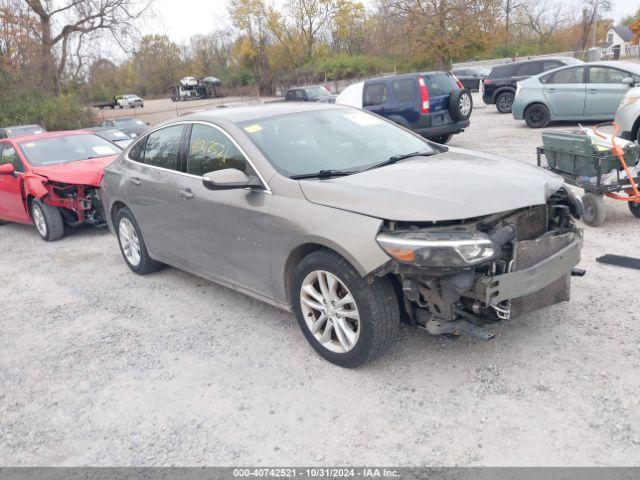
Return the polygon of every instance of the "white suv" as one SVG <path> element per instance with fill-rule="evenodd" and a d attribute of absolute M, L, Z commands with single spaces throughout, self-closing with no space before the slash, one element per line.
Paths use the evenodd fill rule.
<path fill-rule="evenodd" d="M 144 107 L 143 99 L 137 95 L 133 94 L 127 94 L 118 99 L 118 106 L 122 108 L 129 107 L 127 108 Z"/>
<path fill-rule="evenodd" d="M 615 117 L 615 121 L 620 127 L 620 131 L 619 135 L 624 138 L 630 140 L 640 143 L 640 87 L 636 87 L 629 90 L 623 98 L 617 110 Z"/>

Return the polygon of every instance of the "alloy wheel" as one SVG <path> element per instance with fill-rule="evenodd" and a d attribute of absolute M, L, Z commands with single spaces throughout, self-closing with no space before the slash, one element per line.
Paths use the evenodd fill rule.
<path fill-rule="evenodd" d="M 128 262 L 135 267 L 140 263 L 141 257 L 141 253 L 139 239 L 134 226 L 130 220 L 125 217 L 120 220 L 119 227 L 119 238 L 123 253 Z"/>
<path fill-rule="evenodd" d="M 36 227 L 38 231 L 43 238 L 46 238 L 47 234 L 47 227 L 45 218 L 43 213 L 39 206 L 35 205 L 33 208 L 33 220 Z"/>
<path fill-rule="evenodd" d="M 300 306 L 307 326 L 309 330 L 323 347 L 330 351 L 337 353 L 347 353 L 355 347 L 360 335 L 360 321 L 359 312 L 354 298 L 348 288 L 335 274 L 322 270 L 316 270 L 308 274 L 301 285 L 300 296 Z"/>
<path fill-rule="evenodd" d="M 470 95 L 466 94 L 464 94 L 460 97 L 459 102 L 459 107 L 461 114 L 465 117 L 469 115 L 471 110 L 471 99 Z"/>

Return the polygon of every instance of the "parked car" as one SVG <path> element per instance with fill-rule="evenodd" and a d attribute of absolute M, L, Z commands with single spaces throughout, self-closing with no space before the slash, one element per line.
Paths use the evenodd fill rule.
<path fill-rule="evenodd" d="M 623 97 L 636 83 L 640 83 L 640 63 L 607 61 L 560 68 L 518 83 L 518 89 L 513 105 L 513 117 L 518 120 L 525 120 L 530 128 L 542 128 L 555 121 L 612 120 Z"/>
<path fill-rule="evenodd" d="M 146 275 L 166 264 L 218 282 L 294 313 L 306 338 L 320 355 L 339 366 L 354 367 L 382 352 L 395 338 L 401 319 L 436 335 L 470 333 L 486 339 L 492 336 L 481 325 L 524 314 L 569 298 L 569 274 L 579 260 L 582 240 L 573 218 L 580 216 L 580 203 L 558 176 L 526 163 L 434 144 L 378 115 L 341 105 L 272 103 L 267 105 L 213 110 L 162 123 L 136 141 L 106 169 L 100 192 L 110 229 L 117 237 L 124 261 L 133 272 Z"/>
<path fill-rule="evenodd" d="M 292 88 L 286 91 L 284 100 L 288 102 L 290 101 L 301 102 L 310 102 L 331 103 L 335 103 L 336 96 L 332 94 L 323 86 L 316 85 L 316 86 L 297 88 Z"/>
<path fill-rule="evenodd" d="M 126 134 L 133 138 L 137 137 L 146 131 L 149 125 L 141 120 L 133 117 L 121 117 L 113 119 L 104 120 L 98 125 L 102 127 L 116 128 Z"/>
<path fill-rule="evenodd" d="M 640 144 L 640 87 L 629 89 L 620 103 L 615 115 L 615 121 L 620 127 L 621 133 L 618 135 L 628 140 L 635 141 Z"/>
<path fill-rule="evenodd" d="M 128 94 L 121 97 L 117 99 L 118 107 L 123 108 L 128 107 L 126 108 L 144 107 L 144 103 L 142 98 L 137 95 L 133 94 Z"/>
<path fill-rule="evenodd" d="M 451 70 L 451 73 L 461 82 L 464 87 L 470 91 L 479 91 L 482 83 L 489 75 L 491 71 L 489 68 L 483 67 L 463 67 Z"/>
<path fill-rule="evenodd" d="M 116 128 L 108 127 L 93 127 L 86 129 L 91 131 L 97 135 L 115 144 L 123 149 L 127 146 L 132 142 L 132 138 L 123 132 Z"/>
<path fill-rule="evenodd" d="M 27 135 L 39 134 L 47 131 L 41 126 L 36 124 L 32 124 L 30 125 L 23 125 L 11 126 L 0 128 L 0 139 L 5 138 L 14 138 Z"/>
<path fill-rule="evenodd" d="M 121 95 L 116 95 L 118 96 L 114 96 L 112 100 L 105 102 L 100 102 L 93 104 L 93 107 L 102 110 L 106 108 L 114 109 L 119 106 L 119 101 L 124 97 Z"/>
<path fill-rule="evenodd" d="M 438 143 L 446 144 L 454 134 L 459 133 L 469 126 L 473 105 L 471 95 L 450 72 L 424 72 L 377 78 L 349 86 L 336 98 L 336 103 L 362 108 L 389 119 L 402 126 Z"/>
<path fill-rule="evenodd" d="M 501 113 L 510 113 L 512 110 L 512 106 L 516 93 L 517 83 L 528 78 L 559 67 L 567 65 L 579 65 L 585 63 L 580 60 L 570 57 L 547 57 L 539 59 L 512 63 L 493 67 L 489 76 L 483 83 L 483 100 L 486 105 L 495 104 L 497 109 Z"/>
<path fill-rule="evenodd" d="M 54 241 L 64 236 L 64 225 L 75 226 L 85 224 L 97 226 L 104 225 L 105 220 L 98 192 L 104 167 L 114 160 L 121 150 L 111 143 L 88 131 L 73 131 L 69 132 L 53 132 L 0 140 L 0 223 L 12 222 L 35 225 L 40 236 L 47 241 Z"/>

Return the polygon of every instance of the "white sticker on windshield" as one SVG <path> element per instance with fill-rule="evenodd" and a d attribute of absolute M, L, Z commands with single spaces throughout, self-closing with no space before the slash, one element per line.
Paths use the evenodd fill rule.
<path fill-rule="evenodd" d="M 144 122 L 140 120 L 136 120 L 136 123 L 139 125 L 145 125 L 145 123 Z"/>
<path fill-rule="evenodd" d="M 113 132 L 113 135 L 116 137 L 126 137 L 126 134 L 122 133 L 124 132 Z"/>
<path fill-rule="evenodd" d="M 92 149 L 96 154 L 101 155 L 109 155 L 117 153 L 115 150 L 107 146 L 94 146 L 96 147 L 92 147 Z"/>
<path fill-rule="evenodd" d="M 344 117 L 359 125 L 364 126 L 378 125 L 383 123 L 383 120 L 380 119 L 373 115 L 368 114 L 360 112 L 356 113 L 345 114 Z"/>

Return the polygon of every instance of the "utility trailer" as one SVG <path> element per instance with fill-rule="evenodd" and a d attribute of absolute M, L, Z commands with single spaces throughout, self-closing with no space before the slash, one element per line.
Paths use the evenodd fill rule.
<path fill-rule="evenodd" d="M 192 99 L 197 99 L 216 98 L 222 96 L 220 91 L 221 81 L 212 75 L 201 79 L 194 77 L 184 77 L 177 85 L 170 87 L 170 97 L 173 102 L 184 101 Z"/>
<path fill-rule="evenodd" d="M 112 100 L 107 102 L 102 102 L 94 104 L 94 108 L 97 108 L 101 110 L 107 108 L 116 109 L 114 108 L 119 107 L 119 103 L 118 101 L 124 97 L 120 95 L 118 96 L 114 96 Z"/>

